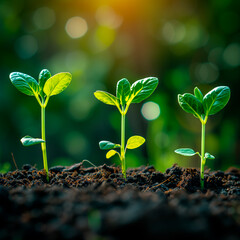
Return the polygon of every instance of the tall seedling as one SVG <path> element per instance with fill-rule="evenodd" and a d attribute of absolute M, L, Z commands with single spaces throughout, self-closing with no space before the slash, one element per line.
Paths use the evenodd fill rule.
<path fill-rule="evenodd" d="M 107 92 L 101 91 L 96 91 L 94 94 L 96 98 L 106 104 L 116 106 L 119 111 L 121 115 L 121 144 L 117 144 L 107 141 L 102 141 L 99 143 L 100 149 L 109 150 L 106 155 L 107 160 L 117 153 L 121 161 L 123 175 L 126 180 L 126 167 L 125 154 L 127 149 L 133 149 L 137 148 L 142 145 L 145 141 L 144 137 L 138 136 L 133 136 L 128 139 L 125 147 L 125 117 L 131 103 L 139 103 L 148 97 L 153 93 L 156 88 L 158 84 L 158 79 L 154 77 L 149 77 L 137 81 L 130 85 L 129 81 L 125 78 L 118 81 L 116 91 L 116 96 L 113 95 Z M 119 149 L 121 151 L 113 150 L 115 149 Z"/>
<path fill-rule="evenodd" d="M 32 77 L 26 74 L 18 72 L 14 72 L 10 74 L 10 79 L 13 85 L 21 92 L 29 96 L 34 96 L 39 104 L 41 108 L 41 128 L 42 138 L 35 138 L 28 136 L 22 137 L 21 141 L 24 146 L 29 146 L 41 143 L 43 158 L 44 169 L 45 169 L 47 176 L 47 180 L 49 180 L 48 172 L 47 153 L 46 148 L 45 125 L 45 109 L 48 103 L 50 96 L 56 95 L 60 93 L 67 88 L 71 81 L 72 77 L 70 73 L 66 72 L 59 73 L 53 76 L 51 74 L 46 68 L 40 72 L 38 82 Z"/>
<path fill-rule="evenodd" d="M 190 94 L 191 93 L 186 93 L 182 95 L 178 94 L 178 100 L 179 104 L 183 110 L 194 115 L 194 116 L 200 120 L 202 126 L 201 137 L 201 155 L 199 152 L 195 152 L 193 149 L 187 148 L 181 148 L 174 151 L 177 153 L 186 156 L 190 156 L 199 155 L 201 159 L 200 175 L 200 179 L 201 189 L 204 190 L 204 167 L 207 159 L 215 159 L 215 157 L 207 152 L 205 154 L 205 126 L 207 122 L 209 116 L 215 114 L 225 107 L 228 102 L 230 98 L 230 91 L 229 87 L 224 86 L 220 86 L 213 89 L 204 96 L 200 90 L 196 87 L 194 90 L 194 95 Z"/>

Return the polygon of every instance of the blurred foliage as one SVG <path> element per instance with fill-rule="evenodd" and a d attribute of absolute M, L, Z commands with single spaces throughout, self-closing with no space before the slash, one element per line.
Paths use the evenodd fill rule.
<path fill-rule="evenodd" d="M 14 0 L 0 0 L 0 43 L 1 53 L 0 76 L 1 85 L 0 92 L 0 142 L 0 166 L 10 162 L 13 170 L 12 152 L 18 166 L 28 162 L 42 169 L 42 159 L 40 146 L 24 148 L 19 141 L 21 137 L 28 134 L 34 137 L 40 137 L 40 109 L 38 104 L 16 90 L 10 83 L 9 74 L 13 71 L 20 71 L 37 78 L 41 69 L 47 68 L 54 74 L 61 71 L 70 71 L 74 79 L 66 91 L 52 100 L 47 107 L 46 131 L 49 167 L 58 164 L 69 165 L 87 159 L 97 165 L 104 163 L 110 164 L 115 161 L 119 164 L 117 158 L 106 160 L 103 152 L 99 150 L 98 141 L 108 139 L 114 142 L 120 142 L 120 117 L 111 106 L 106 106 L 95 99 L 93 93 L 97 89 L 114 93 L 116 82 L 125 76 L 131 82 L 149 76 L 155 76 L 160 79 L 160 83 L 154 94 L 147 100 L 158 104 L 159 108 L 150 108 L 155 104 L 149 104 L 141 111 L 142 104 L 131 106 L 127 118 L 126 137 L 137 134 L 148 138 L 145 147 L 127 153 L 127 167 L 134 167 L 144 164 L 153 164 L 162 171 L 176 162 L 182 166 L 199 167 L 199 159 L 194 157 L 190 160 L 175 154 L 173 150 L 179 147 L 187 146 L 200 150 L 200 129 L 198 120 L 182 111 L 177 102 L 177 93 L 192 92 L 194 87 L 198 86 L 204 94 L 215 86 L 226 85 L 231 88 L 232 94 L 229 104 L 223 111 L 209 119 L 206 138 L 207 150 L 217 157 L 214 161 L 208 161 L 206 165 L 213 169 L 225 169 L 231 165 L 240 166 L 239 114 L 239 101 L 240 45 L 240 18 L 239 14 L 240 2 L 232 0 L 193 1 L 189 0 L 148 0 L 105 0 L 99 1 L 79 0 L 54 0 L 50 1 Z M 157 113 L 151 114 L 156 109 Z"/>

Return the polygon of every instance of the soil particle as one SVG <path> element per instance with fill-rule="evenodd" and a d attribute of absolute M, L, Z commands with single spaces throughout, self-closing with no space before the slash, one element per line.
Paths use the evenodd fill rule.
<path fill-rule="evenodd" d="M 68 167 L 56 166 L 49 169 L 49 182 L 46 181 L 46 174 L 44 170 L 39 171 L 30 165 L 24 165 L 22 169 L 0 175 L 0 239 L 76 239 L 159 239 L 170 239 L 184 237 L 188 239 L 239 239 L 240 233 L 240 170 L 235 168 L 230 168 L 226 171 L 205 171 L 205 191 L 200 191 L 199 170 L 181 167 L 174 165 L 163 173 L 156 171 L 153 166 L 135 168 L 127 170 L 127 180 L 123 178 L 119 167 L 105 165 L 97 167 L 84 168 L 81 162 Z"/>
<path fill-rule="evenodd" d="M 60 173 L 66 168 L 63 166 L 56 166 L 52 167 L 48 170 L 55 173 Z"/>

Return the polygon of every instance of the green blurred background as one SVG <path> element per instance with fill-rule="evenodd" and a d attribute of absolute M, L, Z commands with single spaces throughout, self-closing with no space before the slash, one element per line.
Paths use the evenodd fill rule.
<path fill-rule="evenodd" d="M 209 118 L 207 126 L 206 150 L 217 157 L 214 161 L 210 159 L 206 165 L 212 169 L 225 169 L 230 166 L 240 166 L 239 112 L 240 34 L 240 1 L 228 0 L 148 0 L 46 0 L 39 1 L 25 0 L 0 0 L 0 44 L 1 50 L 0 79 L 1 83 L 0 92 L 0 167 L 3 171 L 10 168 L 15 169 L 11 153 L 12 153 L 19 168 L 25 163 L 35 164 L 40 170 L 43 166 L 40 145 L 24 148 L 19 141 L 25 135 L 40 137 L 40 108 L 36 100 L 19 92 L 10 82 L 9 74 L 14 71 L 26 73 L 37 79 L 40 71 L 46 67 L 53 74 L 65 71 L 71 72 L 73 76 L 72 84 L 62 94 L 51 97 L 46 112 L 46 134 L 49 166 L 60 165 L 70 165 L 87 159 L 96 165 L 118 163 L 117 156 L 107 161 L 105 157 L 106 152 L 99 149 L 98 142 L 102 139 L 120 143 L 120 115 L 116 108 L 103 104 L 94 98 L 93 91 L 104 90 L 114 94 L 117 81 L 124 77 L 132 83 L 139 79 L 150 76 L 157 76 L 160 81 L 159 86 L 151 97 L 140 104 L 131 104 L 127 117 L 126 136 L 140 135 L 148 139 L 142 148 L 127 151 L 127 167 L 135 167 L 145 164 L 152 164 L 162 171 L 177 162 L 180 166 L 199 167 L 199 157 L 188 158 L 175 154 L 174 149 L 181 147 L 190 147 L 200 152 L 201 126 L 199 120 L 184 112 L 177 103 L 177 93 L 192 92 L 197 85 L 204 94 L 215 86 L 226 85 L 230 87 L 232 92 L 230 102 L 221 112 Z"/>

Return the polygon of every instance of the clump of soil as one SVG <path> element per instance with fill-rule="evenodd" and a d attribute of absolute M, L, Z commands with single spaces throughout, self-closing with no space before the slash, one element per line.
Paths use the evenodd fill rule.
<path fill-rule="evenodd" d="M 105 165 L 97 167 L 84 168 L 81 162 L 69 167 L 57 166 L 50 168 L 50 181 L 46 182 L 46 173 L 38 170 L 29 165 L 24 165 L 22 169 L 0 175 L 0 239 L 88 239 L 142 239 L 177 238 L 182 237 L 200 239 L 239 239 L 240 233 L 240 170 L 236 168 L 230 168 L 226 171 L 205 171 L 205 191 L 200 191 L 199 171 L 195 169 L 184 168 L 174 165 L 163 173 L 155 170 L 153 166 L 142 167 L 127 170 L 127 180 L 123 178 L 119 167 Z"/>

